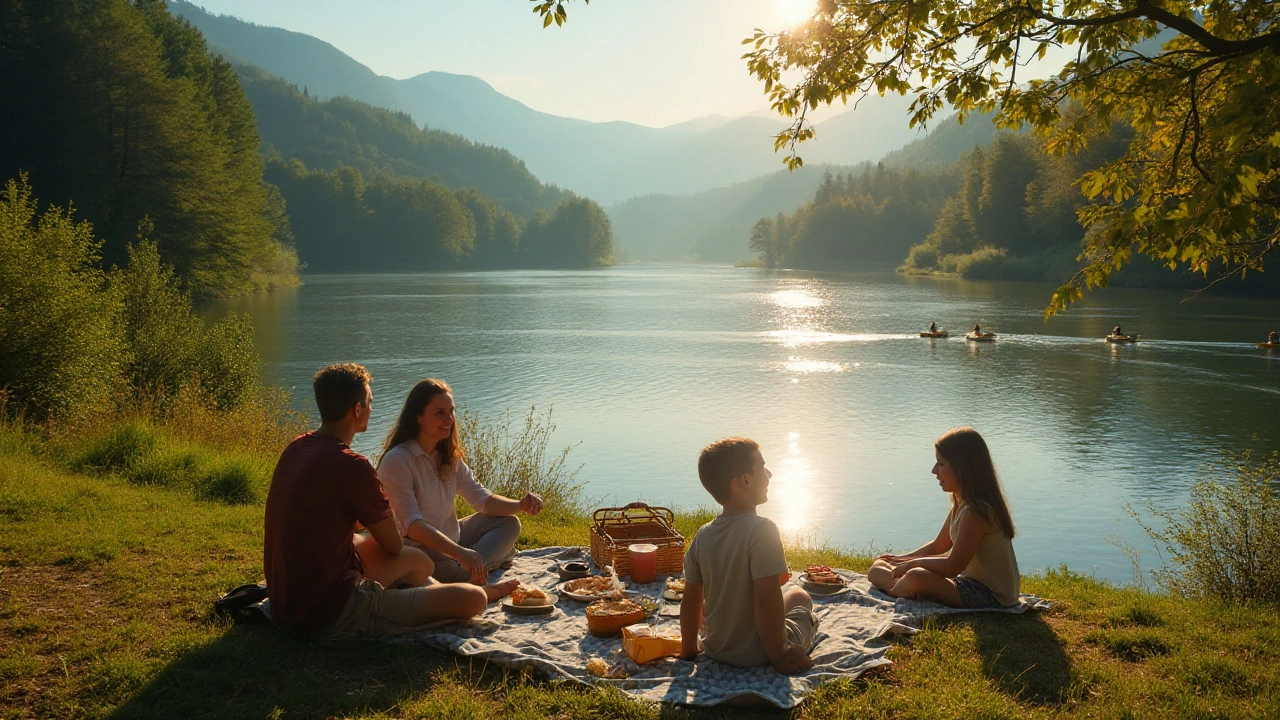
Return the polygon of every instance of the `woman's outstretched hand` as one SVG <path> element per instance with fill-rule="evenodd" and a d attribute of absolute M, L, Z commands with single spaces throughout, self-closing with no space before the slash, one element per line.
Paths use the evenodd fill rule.
<path fill-rule="evenodd" d="M 536 516 L 543 510 L 543 501 L 536 493 L 529 492 L 520 500 L 519 505 L 521 511 L 531 516 Z"/>
<path fill-rule="evenodd" d="M 907 556 L 888 554 L 884 554 L 877 557 L 876 559 L 885 561 L 891 565 L 897 565 L 909 561 L 911 558 Z"/>

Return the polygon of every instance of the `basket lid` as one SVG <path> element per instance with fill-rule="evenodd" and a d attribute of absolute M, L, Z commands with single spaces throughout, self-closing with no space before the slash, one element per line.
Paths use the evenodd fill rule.
<path fill-rule="evenodd" d="M 634 502 L 622 507 L 602 508 L 593 512 L 593 523 L 598 526 L 613 524 L 625 524 L 639 522 L 656 521 L 670 525 L 674 522 L 674 512 L 668 508 L 651 506 L 642 502 Z"/>

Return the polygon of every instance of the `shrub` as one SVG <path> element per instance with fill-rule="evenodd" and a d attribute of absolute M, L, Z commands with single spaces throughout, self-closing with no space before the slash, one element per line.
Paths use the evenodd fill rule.
<path fill-rule="evenodd" d="M 153 412 L 162 422 L 167 432 L 174 437 L 194 444 L 225 451 L 241 451 L 274 461 L 289 441 L 306 431 L 311 419 L 304 413 L 291 409 L 288 393 L 278 388 L 258 387 L 232 409 L 220 410 L 208 396 L 201 383 L 193 382 L 183 387 L 176 396 L 167 401 L 163 410 Z"/>
<path fill-rule="evenodd" d="M 1191 488 L 1187 508 L 1169 511 L 1150 508 L 1150 513 L 1165 523 L 1161 529 L 1139 522 L 1156 543 L 1168 554 L 1169 562 L 1164 568 L 1152 572 L 1158 582 L 1171 592 L 1190 597 L 1214 597 L 1233 602 L 1257 600 L 1272 603 L 1280 602 L 1280 499 L 1276 496 L 1280 483 L 1280 454 L 1274 453 L 1259 462 L 1247 453 L 1233 460 L 1224 459 L 1202 471 L 1202 476 Z"/>
<path fill-rule="evenodd" d="M 115 428 L 112 432 L 93 443 L 73 464 L 79 468 L 101 472 L 116 472 L 125 471 L 132 468 L 154 451 L 156 444 L 155 432 L 150 426 L 137 422 L 129 422 Z"/>
<path fill-rule="evenodd" d="M 198 380 L 211 402 L 221 409 L 233 409 L 252 393 L 257 384 L 258 355 L 253 345 L 252 330 L 246 317 L 231 316 L 210 327 L 194 315 L 190 296 L 181 289 L 172 267 L 163 263 L 154 242 L 144 241 L 128 247 L 129 265 L 112 273 L 111 280 L 122 299 L 123 332 L 128 350 L 127 381 L 134 392 L 158 399 L 162 404 L 176 395 L 188 384 Z"/>
<path fill-rule="evenodd" d="M 202 499 L 229 504 L 249 504 L 262 500 L 269 482 L 270 464 L 274 459 L 233 451 L 228 452 L 183 442 L 164 430 L 159 430 L 145 421 L 133 420 L 119 425 L 105 435 L 93 441 L 71 464 L 78 469 L 103 474 L 117 475 L 136 485 L 161 487 L 190 493 Z"/>
<path fill-rule="evenodd" d="M 567 456 L 573 446 L 566 447 L 557 455 L 547 456 L 548 440 L 555 427 L 551 419 L 551 410 L 542 415 L 535 407 L 530 409 L 521 422 L 509 412 L 488 416 L 464 411 L 460 419 L 462 435 L 467 451 L 467 463 L 478 479 L 494 492 L 518 499 L 526 492 L 535 492 L 543 498 L 545 510 L 572 516 L 585 513 L 587 500 L 581 496 L 582 483 L 576 482 L 577 468 L 570 470 L 567 466 Z"/>
<path fill-rule="evenodd" d="M 197 486 L 205 468 L 210 464 L 210 460 L 204 452 L 188 449 L 175 450 L 168 448 L 161 448 L 142 457 L 131 467 L 127 469 L 125 476 L 130 482 L 137 485 L 162 487 L 174 489 L 183 489 Z"/>
<path fill-rule="evenodd" d="M 989 246 L 985 246 L 957 258 L 955 272 L 967 279 L 1000 279 L 1004 277 L 1003 267 L 1007 254 L 1005 250 Z"/>
<path fill-rule="evenodd" d="M 909 274 L 919 274 L 933 271 L 939 260 L 939 256 L 936 249 L 927 244 L 921 244 L 912 246 L 902 267 L 903 271 Z"/>
<path fill-rule="evenodd" d="M 117 329 L 118 301 L 115 295 L 106 291 L 105 274 L 98 268 L 100 243 L 94 238 L 89 223 L 76 221 L 70 211 L 51 207 L 37 219 L 37 202 L 24 176 L 8 182 L 0 194 L 0 391 L 5 392 L 10 410 L 21 412 L 36 420 L 85 418 L 107 404 L 124 356 Z"/>
<path fill-rule="evenodd" d="M 253 504 L 262 496 L 261 490 L 267 485 L 262 469 L 241 458 L 231 458 L 205 468 L 196 481 L 194 488 L 199 496 L 205 499 L 228 504 Z"/>

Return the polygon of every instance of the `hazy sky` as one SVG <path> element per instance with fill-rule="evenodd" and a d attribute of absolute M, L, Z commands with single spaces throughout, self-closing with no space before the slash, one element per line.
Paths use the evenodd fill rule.
<path fill-rule="evenodd" d="M 402 79 L 433 70 L 480 76 L 503 93 L 543 112 L 597 121 L 624 120 L 658 127 L 711 114 L 738 115 L 769 109 L 759 84 L 747 75 L 740 42 L 757 27 L 775 31 L 800 21 L 811 12 L 817 0 L 597 0 L 586 6 L 579 0 L 569 5 L 569 20 L 563 27 L 543 29 L 528 0 L 192 0 L 212 12 L 305 33 L 323 39 L 380 74 Z"/>

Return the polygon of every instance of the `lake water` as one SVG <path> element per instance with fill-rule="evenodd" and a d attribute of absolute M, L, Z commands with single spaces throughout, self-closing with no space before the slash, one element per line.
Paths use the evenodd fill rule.
<path fill-rule="evenodd" d="M 1146 568 L 1158 562 L 1126 507 L 1177 507 L 1200 466 L 1223 451 L 1280 448 L 1280 357 L 1252 345 L 1280 324 L 1280 301 L 1205 298 L 1181 304 L 1182 295 L 1166 291 L 1108 290 L 1046 323 L 1041 314 L 1053 288 L 1037 283 L 980 283 L 882 274 L 828 275 L 691 265 L 639 265 L 589 271 L 307 276 L 301 288 L 222 304 L 214 312 L 247 311 L 253 316 L 270 381 L 288 387 L 299 407 L 311 408 L 310 377 L 322 365 L 350 360 L 365 364 L 375 378 L 372 431 L 356 438 L 355 449 L 373 454 L 411 384 L 428 375 L 449 381 L 461 406 L 480 411 L 554 408 L 553 450 L 576 443 L 570 457 L 591 496 L 611 505 L 637 500 L 680 508 L 711 503 L 695 476 L 699 448 L 724 435 L 745 435 L 758 440 L 774 473 L 770 502 L 760 509 L 786 532 L 850 548 L 912 549 L 936 535 L 948 508 L 931 472 L 934 437 L 954 426 L 979 428 L 989 443 L 1019 531 L 1014 545 L 1024 572 L 1061 564 L 1119 582 L 1132 582 L 1132 566 L 1116 541 L 1142 550 Z M 1116 323 L 1143 338 L 1136 346 L 1113 347 L 1100 340 Z M 976 321 L 1000 336 L 994 344 L 967 343 L 961 336 Z M 934 319 L 954 337 L 933 342 L 915 336 Z"/>

